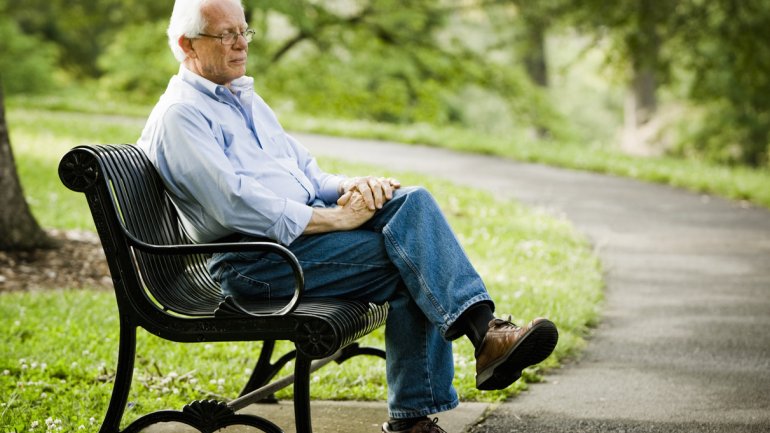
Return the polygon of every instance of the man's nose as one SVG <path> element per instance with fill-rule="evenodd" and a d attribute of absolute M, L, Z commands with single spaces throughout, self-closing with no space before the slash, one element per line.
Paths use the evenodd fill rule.
<path fill-rule="evenodd" d="M 248 47 L 248 43 L 245 36 L 243 34 L 239 33 L 236 35 L 236 39 L 233 45 L 233 47 L 235 47 L 239 49 L 244 49 Z"/>

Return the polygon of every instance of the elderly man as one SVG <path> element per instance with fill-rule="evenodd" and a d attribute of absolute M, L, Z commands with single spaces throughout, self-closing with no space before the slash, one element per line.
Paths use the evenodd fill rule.
<path fill-rule="evenodd" d="M 493 316 L 494 304 L 430 193 L 421 188 L 402 188 L 396 180 L 379 177 L 344 177 L 323 172 L 305 148 L 283 130 L 269 106 L 253 91 L 253 79 L 246 76 L 248 44 L 255 33 L 248 26 L 239 0 L 176 0 L 168 31 L 170 45 L 181 66 L 153 111 L 138 143 L 159 171 L 191 237 L 200 242 L 228 239 L 270 238 L 290 248 L 302 264 L 306 277 L 306 296 L 352 298 L 391 305 L 386 327 L 388 401 L 390 420 L 382 425 L 382 432 L 443 432 L 428 416 L 456 407 L 459 399 L 452 385 L 454 373 L 451 341 L 465 334 L 476 348 L 478 389 L 504 389 L 519 378 L 523 368 L 543 361 L 554 349 L 559 335 L 552 321 L 537 319 L 522 328 Z M 290 273 L 264 254 L 231 253 L 213 256 L 208 266 L 214 279 L 220 282 L 224 292 L 236 297 L 283 298 L 290 295 L 293 285 Z"/>

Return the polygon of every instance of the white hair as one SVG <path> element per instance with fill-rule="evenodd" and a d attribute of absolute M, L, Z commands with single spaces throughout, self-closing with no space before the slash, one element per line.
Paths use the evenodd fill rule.
<path fill-rule="evenodd" d="M 208 23 L 202 13 L 202 8 L 209 0 L 176 0 L 174 6 L 167 31 L 168 43 L 174 55 L 179 62 L 183 62 L 187 57 L 183 50 L 179 45 L 179 38 L 183 36 L 189 38 L 194 38 L 204 31 Z M 243 9 L 242 0 L 229 0 L 236 3 Z"/>

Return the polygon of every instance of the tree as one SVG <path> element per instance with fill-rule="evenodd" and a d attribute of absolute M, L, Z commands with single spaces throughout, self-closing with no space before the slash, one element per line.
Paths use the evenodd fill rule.
<path fill-rule="evenodd" d="M 279 2 L 257 0 L 246 3 L 252 12 L 251 23 L 259 32 L 252 45 L 249 70 L 259 72 L 255 78 L 263 83 L 262 93 L 269 97 L 294 98 L 306 113 L 382 121 L 396 123 L 417 121 L 444 123 L 452 115 L 443 98 L 458 87 L 468 75 L 464 68 L 470 64 L 467 59 L 441 44 L 437 35 L 443 30 L 448 11 L 436 0 L 360 0 L 349 2 L 319 2 L 293 1 Z M 276 17 L 281 17 L 281 31 L 275 32 Z"/>
<path fill-rule="evenodd" d="M 55 80 L 53 78 L 58 55 L 56 47 L 41 38 L 25 34 L 15 22 L 5 17 L 0 12 L 0 72 L 2 70 L 4 90 L 9 94 L 30 94 L 50 89 Z"/>
<path fill-rule="evenodd" d="M 766 43 L 770 35 L 770 3 L 763 0 L 716 0 L 704 2 L 681 0 L 676 23 L 677 34 L 672 50 L 680 53 L 681 65 L 689 74 L 688 97 L 705 109 L 707 113 L 696 135 L 688 137 L 682 145 L 684 154 L 696 153 L 725 163 L 741 163 L 759 167 L 770 167 L 770 100 L 767 96 L 770 92 L 770 46 Z"/>
<path fill-rule="evenodd" d="M 658 108 L 658 89 L 669 82 L 669 73 L 675 54 L 662 49 L 665 44 L 669 42 L 676 30 L 672 23 L 678 7 L 684 0 L 620 0 L 613 2 L 607 2 L 600 0 L 578 0 L 563 10 L 566 19 L 583 32 L 594 35 L 598 39 L 606 39 L 611 41 L 608 63 L 622 73 L 626 84 L 627 92 L 624 114 L 626 131 L 623 147 L 634 152 L 645 152 L 648 144 L 638 136 L 638 129 L 644 127 L 655 115 Z"/>
<path fill-rule="evenodd" d="M 96 77 L 101 74 L 97 64 L 98 57 L 111 42 L 120 29 L 126 25 L 150 22 L 170 17 L 173 1 L 139 0 L 92 0 L 86 1 L 56 0 L 0 0 L 0 17 L 8 18 L 16 23 L 23 33 L 38 37 L 57 46 L 61 52 L 60 62 L 62 67 L 79 77 Z"/>
<path fill-rule="evenodd" d="M 609 63 L 628 72 L 629 98 L 627 117 L 631 126 L 640 126 L 652 118 L 658 107 L 658 89 L 665 87 L 679 97 L 681 102 L 689 102 L 697 115 L 688 114 L 678 120 L 680 130 L 685 131 L 678 139 L 679 152 L 725 163 L 738 163 L 761 167 L 770 166 L 770 100 L 766 96 L 770 91 L 770 46 L 766 42 L 770 36 L 770 4 L 765 0 L 620 0 L 613 2 L 598 0 L 574 0 L 564 13 L 579 30 L 613 41 Z"/>
<path fill-rule="evenodd" d="M 547 59 L 546 40 L 547 35 L 555 21 L 560 15 L 565 6 L 563 0 L 540 0 L 535 2 L 524 0 L 510 0 L 517 10 L 517 18 L 514 33 L 514 46 L 529 79 L 537 86 L 541 88 L 547 88 L 549 84 L 549 71 Z M 552 133 L 544 123 L 535 124 L 538 137 L 547 137 Z"/>
<path fill-rule="evenodd" d="M 15 162 L 10 144 L 4 108 L 4 97 L 1 79 L 0 82 L 0 201 L 4 204 L 0 210 L 0 250 L 28 250 L 40 248 L 49 248 L 54 246 L 54 242 L 40 227 L 33 216 L 24 197 L 15 166 Z"/>
<path fill-rule="evenodd" d="M 551 28 L 568 7 L 568 3 L 563 0 L 540 0 L 535 2 L 526 0 L 509 0 L 517 9 L 517 29 L 515 33 L 516 47 L 524 67 L 531 80 L 538 86 L 547 87 L 549 82 L 546 46 L 546 37 Z"/>

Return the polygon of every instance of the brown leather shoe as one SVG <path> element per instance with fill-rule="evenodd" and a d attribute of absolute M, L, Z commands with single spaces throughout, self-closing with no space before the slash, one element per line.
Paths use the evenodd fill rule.
<path fill-rule="evenodd" d="M 556 326 L 546 318 L 538 318 L 523 327 L 519 327 L 508 321 L 497 319 L 490 321 L 488 331 L 476 355 L 476 387 L 481 390 L 496 390 L 506 388 L 521 377 L 521 371 L 526 367 L 543 361 L 552 353 L 558 340 L 558 332 Z"/>
<path fill-rule="evenodd" d="M 407 430 L 401 430 L 397 431 L 393 430 L 390 430 L 390 426 L 388 422 L 385 422 L 382 426 L 382 432 L 385 433 L 448 433 L 437 425 L 438 420 L 439 419 L 435 418 L 431 420 L 427 419 L 420 421 L 411 428 Z"/>

